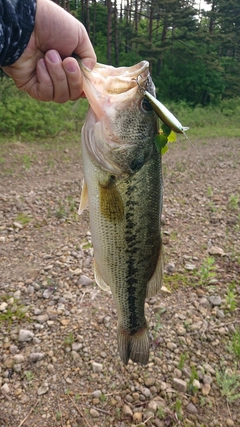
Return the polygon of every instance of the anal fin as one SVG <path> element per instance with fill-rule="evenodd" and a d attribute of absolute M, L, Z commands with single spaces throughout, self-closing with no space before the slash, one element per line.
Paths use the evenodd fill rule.
<path fill-rule="evenodd" d="M 98 266 L 94 259 L 94 275 L 96 283 L 102 290 L 107 291 L 111 291 L 110 287 L 104 280 L 101 275 Z"/>
<path fill-rule="evenodd" d="M 154 272 L 152 276 L 147 285 L 147 289 L 146 296 L 148 298 L 155 296 L 160 290 L 162 286 L 163 275 L 164 269 L 163 255 L 163 251 L 162 238 L 161 240 L 158 261 Z"/>
<path fill-rule="evenodd" d="M 83 182 L 81 196 L 78 212 L 79 215 L 81 215 L 83 211 L 87 208 L 88 204 L 88 198 L 87 183 L 86 185 L 85 180 L 83 180 Z"/>

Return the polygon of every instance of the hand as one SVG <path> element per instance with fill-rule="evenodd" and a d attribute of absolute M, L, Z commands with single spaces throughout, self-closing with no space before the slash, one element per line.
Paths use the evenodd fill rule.
<path fill-rule="evenodd" d="M 70 56 L 73 52 L 79 56 L 84 64 L 89 68 L 93 68 L 96 62 L 96 56 L 84 26 L 70 14 L 50 0 L 37 0 L 37 6 L 34 31 L 25 50 L 19 59 L 13 64 L 7 67 L 3 67 L 4 72 L 12 78 L 18 88 L 25 91 L 32 97 L 38 100 L 45 101 L 54 101 L 59 103 L 63 103 L 69 100 L 75 100 L 81 97 L 82 93 L 82 73 L 76 60 Z"/>

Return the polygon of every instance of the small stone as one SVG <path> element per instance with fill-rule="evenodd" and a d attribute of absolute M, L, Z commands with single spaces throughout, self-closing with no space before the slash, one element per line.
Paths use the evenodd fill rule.
<path fill-rule="evenodd" d="M 73 360 L 76 361 L 80 360 L 81 358 L 81 357 L 78 352 L 74 351 L 71 351 L 71 355 Z"/>
<path fill-rule="evenodd" d="M 15 345 L 10 345 L 9 350 L 12 355 L 14 355 L 18 353 L 18 347 Z"/>
<path fill-rule="evenodd" d="M 196 379 L 194 379 L 192 384 L 194 388 L 199 389 L 201 388 L 200 382 Z"/>
<path fill-rule="evenodd" d="M 168 273 L 172 273 L 173 272 L 175 268 L 175 264 L 173 263 L 168 263 L 166 266 L 166 270 Z"/>
<path fill-rule="evenodd" d="M 5 396 L 10 393 L 10 389 L 7 383 L 6 383 L 1 387 L 1 391 L 4 396 Z"/>
<path fill-rule="evenodd" d="M 99 399 L 102 394 L 101 390 L 97 390 L 93 392 L 92 395 L 93 398 L 98 398 Z"/>
<path fill-rule="evenodd" d="M 214 306 L 220 306 L 222 302 L 221 297 L 219 296 L 210 296 L 209 299 L 210 303 Z"/>
<path fill-rule="evenodd" d="M 90 411 L 90 415 L 94 418 L 98 418 L 100 415 L 99 411 L 95 410 L 97 409 L 91 408 Z"/>
<path fill-rule="evenodd" d="M 44 299 L 48 299 L 52 296 L 53 292 L 53 290 L 51 289 L 46 289 L 45 291 L 44 289 L 43 295 L 42 295 Z"/>
<path fill-rule="evenodd" d="M 103 367 L 104 366 L 100 363 L 94 362 L 92 362 L 92 369 L 94 373 L 98 373 L 102 371 Z"/>
<path fill-rule="evenodd" d="M 196 265 L 190 263 L 186 263 L 184 267 L 186 270 L 191 271 L 195 270 L 196 269 Z"/>
<path fill-rule="evenodd" d="M 140 396 L 138 392 L 134 392 L 133 394 L 132 392 L 132 396 L 134 400 L 134 401 L 138 401 L 139 400 L 139 396 Z"/>
<path fill-rule="evenodd" d="M 187 385 L 186 381 L 183 380 L 178 378 L 173 378 L 173 388 L 180 392 L 181 392 L 185 393 L 187 389 Z"/>
<path fill-rule="evenodd" d="M 17 364 L 19 364 L 24 362 L 24 356 L 21 354 L 17 354 L 13 356 L 14 362 Z"/>
<path fill-rule="evenodd" d="M 177 345 L 176 344 L 172 342 L 168 342 L 167 344 L 167 348 L 171 351 L 174 351 L 177 347 Z"/>
<path fill-rule="evenodd" d="M 214 255 L 225 256 L 226 254 L 223 250 L 222 248 L 216 246 L 212 246 L 208 249 L 208 253 L 211 255 Z"/>
<path fill-rule="evenodd" d="M 190 402 L 187 406 L 187 408 L 186 408 L 189 413 L 193 414 L 197 414 L 197 410 L 196 406 L 192 403 Z"/>
<path fill-rule="evenodd" d="M 47 313 L 45 314 L 44 314 L 37 316 L 36 320 L 38 321 L 36 322 L 42 323 L 40 324 L 44 323 L 49 320 L 49 317 Z"/>
<path fill-rule="evenodd" d="M 234 427 L 234 421 L 232 419 L 228 418 L 226 421 L 226 426 L 229 427 Z"/>
<path fill-rule="evenodd" d="M 199 301 L 199 304 L 202 306 L 207 308 L 210 307 L 210 303 L 209 301 L 206 297 L 202 297 Z"/>
<path fill-rule="evenodd" d="M 205 363 L 203 367 L 204 367 L 205 371 L 206 371 L 214 375 L 215 373 L 215 371 L 209 363 Z"/>
<path fill-rule="evenodd" d="M 14 221 L 13 224 L 14 227 L 19 229 L 23 229 L 23 225 L 20 223 L 16 221 Z"/>
<path fill-rule="evenodd" d="M 45 355 L 44 353 L 36 352 L 35 353 L 31 353 L 29 356 L 29 361 L 32 363 L 39 361 L 43 359 Z"/>
<path fill-rule="evenodd" d="M 80 285 L 85 286 L 89 286 L 93 284 L 93 280 L 88 277 L 84 275 L 80 275 L 79 282 Z"/>
<path fill-rule="evenodd" d="M 83 344 L 81 343 L 75 342 L 77 343 L 73 343 L 72 346 L 72 350 L 77 352 L 81 350 L 83 346 Z"/>
<path fill-rule="evenodd" d="M 212 377 L 208 375 L 203 375 L 203 383 L 206 384 L 211 384 L 212 382 Z"/>
<path fill-rule="evenodd" d="M 34 335 L 34 333 L 32 331 L 28 330 L 21 329 L 19 332 L 18 340 L 21 342 L 25 342 L 30 341 L 33 339 Z"/>
<path fill-rule="evenodd" d="M 142 388 L 142 394 L 147 398 L 149 398 L 151 395 L 151 393 L 149 389 L 147 388 Z"/>
<path fill-rule="evenodd" d="M 6 237 L 4 236 L 0 236 L 0 241 L 1 243 L 5 243 L 6 241 Z"/>
<path fill-rule="evenodd" d="M 75 275 L 80 275 L 82 272 L 83 271 L 79 268 L 77 268 L 72 272 L 74 276 Z"/>
<path fill-rule="evenodd" d="M 44 385 L 40 387 L 39 387 L 37 392 L 39 396 L 45 394 L 49 391 L 49 389 L 48 385 Z"/>
<path fill-rule="evenodd" d="M 155 400 L 151 400 L 148 404 L 148 410 L 155 414 L 157 412 L 158 406 L 157 402 Z"/>
<path fill-rule="evenodd" d="M 124 416 L 128 417 L 132 417 L 133 415 L 133 413 L 131 409 L 128 405 L 124 404 L 126 405 L 123 405 L 122 412 Z"/>
<path fill-rule="evenodd" d="M 47 369 L 50 374 L 53 374 L 54 372 L 54 366 L 52 364 L 48 364 Z"/>
<path fill-rule="evenodd" d="M 177 334 L 180 336 L 186 335 L 186 329 L 182 326 L 180 326 L 177 330 Z"/>
<path fill-rule="evenodd" d="M 151 377 L 147 377 L 144 382 L 146 387 L 150 387 L 154 385 L 156 381 L 155 378 Z"/>
<path fill-rule="evenodd" d="M 210 384 L 206 384 L 208 383 L 204 384 L 203 384 L 202 389 L 202 393 L 205 397 L 206 396 L 210 393 L 211 388 Z"/>
<path fill-rule="evenodd" d="M 3 312 L 8 306 L 9 305 L 5 302 L 2 302 L 0 306 L 0 311 Z"/>
<path fill-rule="evenodd" d="M 138 424 L 142 422 L 142 418 L 143 416 L 142 412 L 135 412 L 133 415 L 133 422 L 136 424 Z"/>

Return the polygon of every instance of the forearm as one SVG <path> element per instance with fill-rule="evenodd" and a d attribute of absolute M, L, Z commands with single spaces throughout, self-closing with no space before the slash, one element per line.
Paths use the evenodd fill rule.
<path fill-rule="evenodd" d="M 8 66 L 16 62 L 23 52 L 28 44 L 29 40 L 34 28 L 34 24 L 36 8 L 36 0 L 0 0 L 0 66 Z"/>

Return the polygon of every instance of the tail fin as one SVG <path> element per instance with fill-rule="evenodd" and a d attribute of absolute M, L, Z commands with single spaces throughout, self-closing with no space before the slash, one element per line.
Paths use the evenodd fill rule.
<path fill-rule="evenodd" d="M 121 326 L 118 326 L 117 337 L 119 353 L 122 361 L 126 366 L 130 358 L 134 362 L 139 363 L 143 365 L 147 365 L 149 358 L 149 340 L 148 329 L 146 326 L 138 331 L 132 336 L 128 331 L 124 330 Z"/>

